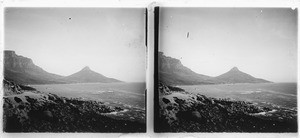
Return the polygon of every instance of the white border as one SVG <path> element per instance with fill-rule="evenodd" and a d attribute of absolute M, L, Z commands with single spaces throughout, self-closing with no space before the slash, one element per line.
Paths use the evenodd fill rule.
<path fill-rule="evenodd" d="M 4 24 L 3 11 L 4 7 L 117 7 L 127 7 L 134 8 L 132 7 L 144 8 L 149 7 L 148 14 L 148 25 L 153 24 L 153 11 L 151 8 L 156 5 L 163 7 L 272 7 L 293 8 L 299 8 L 300 0 L 0 0 L 0 22 L 1 26 L 0 41 L 0 47 L 3 51 L 4 39 Z M 154 94 L 153 85 L 153 69 L 154 61 L 153 63 L 154 56 L 153 39 L 153 27 L 148 26 L 148 47 L 147 60 L 148 58 L 147 67 L 147 86 L 148 90 L 147 101 L 147 133 L 134 134 L 110 133 L 30 133 L 23 133 L 15 134 L 2 132 L 2 111 L 3 99 L 1 97 L 0 115 L 1 120 L 0 127 L 0 137 L 42 137 L 46 138 L 59 137 L 70 137 L 74 138 L 79 137 L 150 137 L 198 137 L 232 137 L 236 138 L 245 137 L 262 137 L 266 138 L 281 137 L 298 137 L 300 133 L 281 133 L 282 134 L 274 133 L 153 133 L 153 92 Z M 0 52 L 0 71 L 3 72 L 3 52 Z M 299 25 L 299 9 L 298 10 L 298 27 Z M 298 110 L 299 108 L 299 97 L 298 99 Z M 3 78 L 3 74 L 1 73 L 0 77 Z M 0 97 L 4 96 L 1 92 Z M 298 122 L 298 132 L 299 132 L 299 124 Z M 300 51 L 298 47 L 298 54 Z M 298 59 L 298 66 L 300 63 Z M 299 73 L 298 75 L 298 81 L 299 79 Z M 2 84 L 0 87 L 2 90 Z M 299 41 L 299 34 L 298 39 Z M 298 119 L 299 121 L 299 114 Z"/>

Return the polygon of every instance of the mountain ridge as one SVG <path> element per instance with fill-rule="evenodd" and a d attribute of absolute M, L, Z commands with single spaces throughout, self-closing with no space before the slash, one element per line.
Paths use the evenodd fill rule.
<path fill-rule="evenodd" d="M 165 56 L 162 52 L 159 52 L 158 55 L 158 61 L 159 79 L 163 80 L 166 84 L 213 84 L 212 80 L 211 82 L 212 77 L 201 74 L 199 74 L 184 66 L 182 64 L 180 60 L 170 57 Z"/>
<path fill-rule="evenodd" d="M 198 74 L 182 64 L 180 60 L 171 57 L 165 56 L 163 52 L 159 52 L 158 55 L 158 61 L 159 79 L 163 82 L 167 84 L 176 85 L 190 85 L 211 84 L 215 84 L 242 83 L 269 83 L 271 82 L 263 79 L 257 78 L 256 78 L 248 74 L 241 71 L 236 67 L 233 67 L 232 69 L 225 73 L 215 77 L 207 76 L 209 75 Z"/>
<path fill-rule="evenodd" d="M 51 73 L 48 72 L 37 66 L 33 63 L 32 59 L 22 56 L 16 54 L 15 51 L 7 50 L 9 51 L 4 51 L 4 77 L 5 79 L 13 81 L 20 84 L 37 84 L 58 83 L 66 83 L 61 80 L 60 80 L 63 76 L 58 75 Z"/>
<path fill-rule="evenodd" d="M 44 70 L 40 67 L 34 64 L 33 60 L 29 58 L 19 55 L 17 55 L 15 51 L 9 50 L 4 50 L 4 77 L 6 80 L 13 81 L 19 84 L 54 84 L 75 83 L 80 83 L 99 82 L 103 82 L 107 83 L 114 82 L 122 82 L 120 81 L 112 78 L 108 78 L 103 75 L 93 71 L 87 66 L 82 69 L 82 70 L 86 70 L 90 71 L 92 75 L 88 76 L 93 78 L 94 79 L 89 79 L 85 76 L 84 79 L 74 78 L 76 80 L 72 80 L 70 76 L 63 76 L 52 73 L 50 73 Z M 97 80 L 95 76 L 99 77 Z M 100 81 L 102 77 L 103 81 Z M 87 82 L 83 81 L 87 79 Z M 76 73 L 72 74 L 73 75 Z"/>

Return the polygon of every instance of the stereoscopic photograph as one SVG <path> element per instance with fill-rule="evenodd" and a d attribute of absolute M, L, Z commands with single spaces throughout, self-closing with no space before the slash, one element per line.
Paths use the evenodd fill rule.
<path fill-rule="evenodd" d="M 39 8 L 5 7 L 4 12 L 4 36 L 5 40 L 4 53 L 3 108 L 3 132 L 120 132 L 146 132 L 146 109 L 145 105 L 146 87 L 146 58 L 145 35 L 145 8 Z"/>
<path fill-rule="evenodd" d="M 183 8 L 159 7 L 158 19 L 159 28 L 157 61 L 158 77 L 156 94 L 157 98 L 155 107 L 157 112 L 155 120 L 155 132 L 277 132 L 297 132 L 298 128 L 297 121 L 297 18 L 297 9 L 285 8 Z"/>

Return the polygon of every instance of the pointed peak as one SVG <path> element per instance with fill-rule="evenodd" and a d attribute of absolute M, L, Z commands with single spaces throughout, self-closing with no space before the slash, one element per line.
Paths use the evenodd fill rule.
<path fill-rule="evenodd" d="M 234 67 L 229 71 L 238 71 L 240 70 L 236 67 Z"/>
<path fill-rule="evenodd" d="M 86 66 L 81 70 L 92 70 L 88 67 L 90 66 Z"/>

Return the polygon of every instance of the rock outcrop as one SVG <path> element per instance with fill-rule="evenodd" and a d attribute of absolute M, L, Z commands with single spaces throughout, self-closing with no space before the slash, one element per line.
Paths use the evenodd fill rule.
<path fill-rule="evenodd" d="M 25 91 L 37 90 L 35 89 L 34 88 L 23 85 L 19 85 L 15 83 L 4 79 L 3 82 L 3 86 L 4 96 L 14 95 L 18 94 L 22 94 Z"/>

